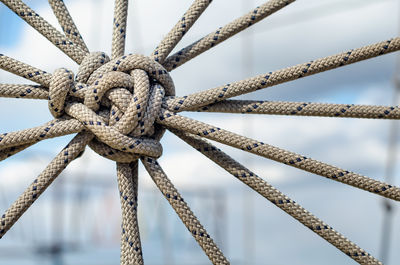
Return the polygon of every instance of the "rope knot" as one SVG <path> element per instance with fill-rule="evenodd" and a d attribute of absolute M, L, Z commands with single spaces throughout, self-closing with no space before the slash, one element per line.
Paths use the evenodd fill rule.
<path fill-rule="evenodd" d="M 91 131 L 96 136 L 89 145 L 95 152 L 110 159 L 120 162 L 130 162 L 142 155 L 154 157 L 159 157 L 163 151 L 159 141 L 165 130 L 155 123 L 156 118 L 160 112 L 164 96 L 171 96 L 175 94 L 173 81 L 168 73 L 160 64 L 148 57 L 141 55 L 133 54 L 114 59 L 110 61 L 104 53 L 97 52 L 89 55 L 82 61 L 75 81 L 72 72 L 65 69 L 59 69 L 54 72 L 50 85 L 49 98 L 49 108 L 53 116 L 60 117 L 65 113 L 81 122 L 87 130 Z"/>

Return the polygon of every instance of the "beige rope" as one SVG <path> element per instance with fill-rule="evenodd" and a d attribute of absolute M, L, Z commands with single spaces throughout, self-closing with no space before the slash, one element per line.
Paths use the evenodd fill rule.
<path fill-rule="evenodd" d="M 184 224 L 195 239 L 202 248 L 213 264 L 229 264 L 228 260 L 224 256 L 205 229 L 203 227 L 198 220 L 177 190 L 168 178 L 156 160 L 148 157 L 140 159 L 153 180 L 164 196 L 168 201 Z"/>
<path fill-rule="evenodd" d="M 52 161 L 46 168 L 11 206 L 2 216 L 0 220 L 0 238 L 7 232 L 22 215 L 47 188 L 66 167 L 71 162 L 83 152 L 86 145 L 93 137 L 90 133 L 84 132 L 74 137 L 74 138 Z"/>
<path fill-rule="evenodd" d="M 115 0 L 114 13 L 113 25 L 112 48 L 111 56 L 113 59 L 124 55 L 125 47 L 126 30 L 127 24 L 128 2 L 128 0 Z"/>
<path fill-rule="evenodd" d="M 130 264 L 135 264 L 139 265 L 143 263 L 142 251 L 141 247 L 139 230 L 137 217 L 138 197 L 138 160 L 129 164 L 125 163 L 117 163 L 117 170 L 118 184 L 120 192 L 120 196 L 122 215 L 121 253 L 121 264 L 125 265 Z"/>
<path fill-rule="evenodd" d="M 63 35 L 56 29 L 50 24 L 36 13 L 33 10 L 20 0 L 0 0 L 19 16 L 56 46 L 77 63 L 81 63 L 82 59 L 88 54 L 80 48 L 80 47 L 76 45 L 69 39 Z"/>
<path fill-rule="evenodd" d="M 40 84 L 41 86 L 5 84 L 0 84 L 0 96 L 22 98 L 48 99 L 49 110 L 56 119 L 38 127 L 0 135 L 0 161 L 5 159 L 44 139 L 74 133 L 79 133 L 56 157 L 26 191 L 21 195 L 0 220 L 0 236 L 4 235 L 18 219 L 69 163 L 81 153 L 87 144 L 100 155 L 117 162 L 117 173 L 122 213 L 121 264 L 143 264 L 137 216 L 138 162 L 139 157 L 154 181 L 207 255 L 214 264 L 230 264 L 207 233 L 156 161 L 162 152 L 160 141 L 166 127 L 186 131 L 177 134 L 201 152 L 342 251 L 361 264 L 382 264 L 374 258 L 270 185 L 211 145 L 190 133 L 211 139 L 341 182 L 396 200 L 400 200 L 400 189 L 396 187 L 290 152 L 193 120 L 177 115 L 181 111 L 212 111 L 238 113 L 250 113 L 398 119 L 398 107 L 286 102 L 235 101 L 225 99 L 391 52 L 400 50 L 400 37 L 390 40 L 313 61 L 182 97 L 175 97 L 174 84 L 167 70 L 171 70 L 284 7 L 295 0 L 272 0 L 167 58 L 168 55 L 208 6 L 211 0 L 195 0 L 181 19 L 164 38 L 150 57 L 134 54 L 124 56 L 128 0 L 115 0 L 112 48 L 112 60 L 103 52 L 89 52 L 62 0 L 48 0 L 66 36 L 59 32 L 20 0 L 1 0 L 7 6 L 79 64 L 77 76 L 67 69 L 59 69 L 50 74 L 0 53 L 0 68 Z"/>
<path fill-rule="evenodd" d="M 182 17 L 161 42 L 156 48 L 152 54 L 152 58 L 156 61 L 162 64 L 166 58 L 172 50 L 196 21 L 209 5 L 213 0 L 195 0 L 186 12 Z"/>
<path fill-rule="evenodd" d="M 163 109 L 158 121 L 162 125 L 179 130 L 184 131 L 226 144 L 236 148 L 294 167 L 337 181 L 395 200 L 400 201 L 400 188 L 345 170 L 327 164 L 316 160 L 263 143 L 228 131 L 214 126 L 172 113 Z"/>
<path fill-rule="evenodd" d="M 84 52 L 89 53 L 89 51 L 71 16 L 66 6 L 65 5 L 63 0 L 48 0 L 48 1 L 62 28 L 67 38 L 69 39 L 75 44 L 81 48 Z"/>
<path fill-rule="evenodd" d="M 338 232 L 306 210 L 294 201 L 285 195 L 255 174 L 240 164 L 216 147 L 196 136 L 186 133 L 173 130 L 172 132 L 187 143 L 219 165 L 231 174 L 257 192 L 304 225 L 353 259 L 361 264 L 382 264 L 367 252 L 350 241 Z"/>
<path fill-rule="evenodd" d="M 400 36 L 390 40 L 374 44 L 335 55 L 315 60 L 308 63 L 301 64 L 273 72 L 271 72 L 222 86 L 191 94 L 187 96 L 167 99 L 164 107 L 172 111 L 196 110 L 203 106 L 221 101 L 225 99 L 244 94 L 293 80 L 325 71 L 353 63 L 382 55 L 388 53 L 400 50 Z"/>
<path fill-rule="evenodd" d="M 225 100 L 217 103 L 202 107 L 197 111 L 206 112 L 237 113 L 256 114 L 294 115 L 301 116 L 315 116 L 336 117 L 359 118 L 390 119 L 400 119 L 400 110 L 398 106 L 382 106 L 366 105 L 344 104 L 331 104 L 307 102 L 284 102 L 262 101 L 240 100 Z"/>
<path fill-rule="evenodd" d="M 222 27 L 202 38 L 171 56 L 166 59 L 163 65 L 169 72 L 174 69 L 220 43 L 247 28 L 251 26 L 295 1 L 296 0 L 270 0 L 241 17 Z"/>

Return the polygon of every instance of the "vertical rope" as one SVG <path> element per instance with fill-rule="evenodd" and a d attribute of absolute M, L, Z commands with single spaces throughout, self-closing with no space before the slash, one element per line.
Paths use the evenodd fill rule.
<path fill-rule="evenodd" d="M 114 13 L 113 25 L 112 48 L 111 57 L 113 59 L 124 55 L 125 49 L 126 28 L 127 24 L 128 1 L 129 0 L 115 0 Z"/>
<path fill-rule="evenodd" d="M 117 163 L 117 169 L 118 185 L 120 193 L 120 197 L 122 214 L 122 223 L 121 246 L 121 265 L 138 265 L 143 264 L 142 250 L 141 246 L 140 235 L 137 216 L 138 198 L 138 160 L 129 164 L 127 163 Z"/>

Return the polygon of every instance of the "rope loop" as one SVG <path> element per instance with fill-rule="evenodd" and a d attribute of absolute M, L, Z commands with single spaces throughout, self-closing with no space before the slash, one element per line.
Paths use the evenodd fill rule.
<path fill-rule="evenodd" d="M 162 153 L 162 147 L 159 142 L 165 130 L 159 125 L 155 125 L 155 121 L 160 112 L 164 96 L 175 96 L 175 91 L 173 81 L 168 73 L 161 65 L 150 58 L 142 55 L 133 54 L 121 57 L 110 61 L 107 55 L 101 52 L 95 52 L 88 55 L 84 58 L 75 79 L 72 72 L 62 68 L 55 71 L 52 77 L 49 88 L 49 109 L 54 117 L 59 117 L 65 114 L 81 122 L 87 130 L 92 132 L 96 137 L 88 144 L 94 151 L 107 158 L 124 163 L 136 160 L 142 155 L 158 158 Z"/>

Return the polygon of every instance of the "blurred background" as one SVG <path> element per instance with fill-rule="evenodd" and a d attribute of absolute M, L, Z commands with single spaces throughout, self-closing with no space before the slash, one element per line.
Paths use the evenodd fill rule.
<path fill-rule="evenodd" d="M 299 0 L 171 72 L 178 95 L 184 95 L 344 51 L 396 37 L 400 28 L 400 0 Z M 170 133 L 166 133 L 161 142 L 165 151 L 159 162 L 200 220 L 233 264 L 356 264 L 352 260 Z M 82 157 L 72 163 L 0 241 L 0 265 L 22 264 L 68 265 L 119 264 L 120 210 L 114 163 L 99 156 L 88 148 Z M 315 117 L 257 116 L 236 114 L 182 113 L 188 116 L 333 165 L 400 186 L 397 147 L 399 140 L 398 121 Z M 308 173 L 231 148 L 216 144 L 223 150 L 350 239 L 387 264 L 397 264 L 400 259 L 400 216 L 398 204 L 387 202 L 375 195 Z M 352 65 L 255 92 L 240 98 L 251 99 L 389 105 L 398 105 L 399 56 L 394 53 Z M 154 265 L 209 264 L 208 259 L 157 189 L 144 168 L 139 167 L 139 222 L 145 263 Z M 64 66 L 77 73 L 78 66 L 6 7 L 0 3 L 0 52 L 49 72 Z M 126 52 L 148 55 L 187 9 L 192 1 L 136 0 L 129 3 Z M 73 135 L 44 141 L 0 163 L 0 212 L 4 212 L 70 139 Z M 93 0 L 64 0 L 90 51 L 111 52 L 113 1 Z M 175 52 L 265 2 L 261 0 L 215 0 L 178 45 Z M 46 101 L 0 98 L 0 132 L 8 132 L 40 125 L 52 119 Z M 24 1 L 44 18 L 61 30 L 46 1 Z M 26 83 L 30 82 L 0 70 L 0 83 Z"/>

